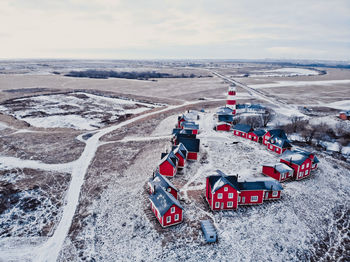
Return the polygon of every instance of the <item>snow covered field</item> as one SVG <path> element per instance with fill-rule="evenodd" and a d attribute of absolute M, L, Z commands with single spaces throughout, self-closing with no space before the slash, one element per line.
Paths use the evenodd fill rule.
<path fill-rule="evenodd" d="M 155 105 L 129 100 L 99 96 L 92 94 L 80 92 L 74 92 L 76 93 L 37 96 L 26 98 L 16 99 L 3 103 L 0 107 L 0 112 L 12 115 L 18 119 L 23 120 L 33 126 L 45 128 L 71 128 L 79 130 L 93 130 L 104 126 L 107 124 L 115 122 L 122 117 L 140 113 L 158 106 Z"/>
<path fill-rule="evenodd" d="M 325 86 L 329 85 L 346 84 L 350 83 L 350 80 L 346 80 L 348 79 L 344 80 L 334 80 L 314 81 L 279 81 L 271 83 L 263 84 L 253 84 L 249 85 L 250 87 L 259 89 L 264 88 L 284 87 L 293 86 L 312 86 L 325 85 Z"/>
<path fill-rule="evenodd" d="M 249 77 L 283 77 L 302 76 L 306 76 L 319 75 L 320 73 L 321 72 L 315 70 L 304 68 L 289 68 L 285 67 L 287 68 L 281 68 L 269 70 L 256 70 L 252 71 L 249 75 Z"/>

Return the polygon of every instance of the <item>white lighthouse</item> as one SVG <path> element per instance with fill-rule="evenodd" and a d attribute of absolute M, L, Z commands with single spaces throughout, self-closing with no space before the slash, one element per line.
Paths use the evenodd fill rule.
<path fill-rule="evenodd" d="M 232 109 L 233 110 L 233 114 L 236 114 L 236 97 L 235 99 L 236 93 L 236 86 L 234 85 L 230 85 L 232 86 L 229 86 L 228 90 L 228 94 L 226 103 L 226 107 L 228 107 Z"/>

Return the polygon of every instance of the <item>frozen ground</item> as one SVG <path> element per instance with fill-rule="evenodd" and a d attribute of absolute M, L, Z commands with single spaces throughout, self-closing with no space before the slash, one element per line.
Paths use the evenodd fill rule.
<path fill-rule="evenodd" d="M 315 70 L 304 68 L 277 68 L 279 69 L 265 70 L 256 70 L 252 71 L 249 75 L 249 77 L 285 77 L 300 76 L 304 76 L 319 75 L 320 73 L 321 72 Z"/>
<path fill-rule="evenodd" d="M 264 88 L 284 87 L 293 86 L 324 86 L 342 84 L 349 84 L 350 80 L 344 79 L 346 80 L 333 80 L 313 81 L 279 81 L 271 83 L 263 84 L 253 84 L 249 85 L 250 87 L 259 89 Z"/>
<path fill-rule="evenodd" d="M 99 96 L 87 93 L 76 92 L 74 93 L 36 96 L 10 100 L 5 102 L 0 105 L 0 112 L 6 113 L 26 122 L 34 127 L 51 128 L 71 128 L 81 130 L 93 130 L 118 121 L 122 117 L 126 117 L 143 112 L 158 106 L 149 104 L 122 99 Z"/>

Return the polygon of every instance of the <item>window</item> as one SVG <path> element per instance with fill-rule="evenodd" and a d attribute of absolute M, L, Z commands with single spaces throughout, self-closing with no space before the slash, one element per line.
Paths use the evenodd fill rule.
<path fill-rule="evenodd" d="M 251 135 L 247 136 L 250 138 L 251 138 Z"/>
<path fill-rule="evenodd" d="M 273 197 L 277 197 L 278 195 L 278 191 L 273 191 L 272 196 Z"/>
<path fill-rule="evenodd" d="M 309 174 L 309 170 L 306 170 L 305 173 L 305 175 L 308 175 Z"/>
<path fill-rule="evenodd" d="M 301 169 L 304 169 L 304 163 L 301 167 Z"/>
<path fill-rule="evenodd" d="M 299 175 L 299 177 L 303 177 L 304 173 L 305 172 L 300 172 Z"/>
<path fill-rule="evenodd" d="M 219 208 L 220 204 L 220 202 L 215 202 L 215 208 Z"/>
<path fill-rule="evenodd" d="M 306 166 L 306 168 L 309 168 L 309 163 L 307 163 Z"/>
<path fill-rule="evenodd" d="M 238 202 L 242 201 L 241 200 L 241 197 L 239 195 L 238 197 Z"/>
<path fill-rule="evenodd" d="M 218 193 L 218 199 L 222 199 L 222 193 Z"/>
<path fill-rule="evenodd" d="M 171 213 L 175 213 L 175 207 L 171 207 Z"/>
<path fill-rule="evenodd" d="M 282 179 L 285 179 L 285 173 L 282 173 Z"/>
<path fill-rule="evenodd" d="M 228 208 L 232 208 L 233 206 L 233 202 L 231 201 L 229 202 L 227 202 L 227 206 Z"/>
<path fill-rule="evenodd" d="M 242 197 L 242 203 L 245 203 L 245 197 Z"/>
<path fill-rule="evenodd" d="M 224 191 L 228 191 L 228 187 L 224 187 Z"/>
<path fill-rule="evenodd" d="M 257 202 L 258 200 L 258 196 L 251 196 L 251 202 Z"/>
<path fill-rule="evenodd" d="M 179 219 L 179 214 L 176 214 L 175 217 L 175 221 L 178 221 Z"/>
<path fill-rule="evenodd" d="M 233 193 L 229 193 L 228 196 L 228 198 L 232 199 L 233 197 Z"/>
<path fill-rule="evenodd" d="M 167 223 L 170 223 L 171 221 L 171 216 L 167 216 L 167 220 L 166 218 Z"/>

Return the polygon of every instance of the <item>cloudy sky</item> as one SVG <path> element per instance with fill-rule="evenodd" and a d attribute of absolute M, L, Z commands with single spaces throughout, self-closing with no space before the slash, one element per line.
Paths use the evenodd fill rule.
<path fill-rule="evenodd" d="M 187 0 L 32 0 L 0 0 L 0 58 L 98 58 L 121 59 L 186 58 L 260 59 L 266 58 L 350 60 L 350 0 Z"/>

